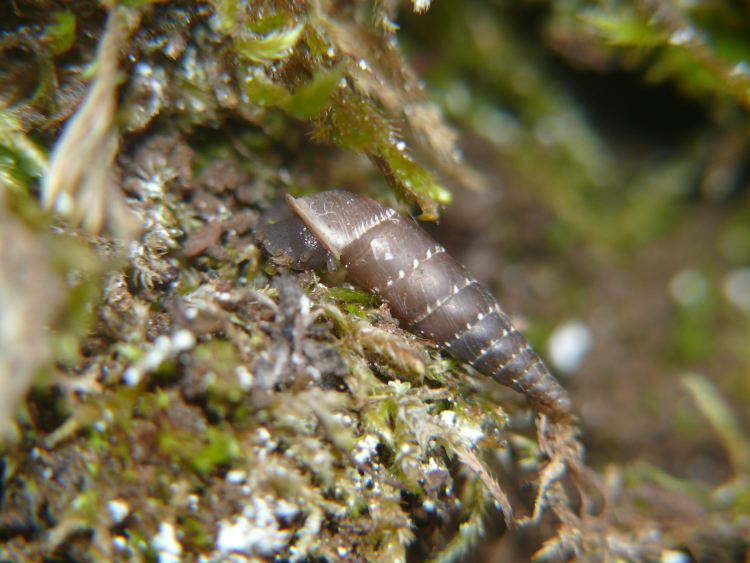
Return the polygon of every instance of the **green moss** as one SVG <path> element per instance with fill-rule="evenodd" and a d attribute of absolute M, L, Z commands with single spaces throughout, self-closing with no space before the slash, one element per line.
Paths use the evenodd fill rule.
<path fill-rule="evenodd" d="M 234 44 L 240 56 L 256 63 L 265 63 L 269 61 L 282 59 L 287 57 L 291 48 L 297 43 L 301 36 L 304 28 L 302 24 L 298 23 L 292 26 L 284 28 L 280 27 L 272 30 L 265 35 L 258 37 L 247 36 L 241 39 L 237 40 Z M 277 21 L 272 24 L 282 23 Z M 271 25 L 271 20 L 267 22 Z"/>
<path fill-rule="evenodd" d="M 72 47 L 76 37 L 76 19 L 74 14 L 70 11 L 64 11 L 56 12 L 51 16 L 54 22 L 46 27 L 41 36 L 42 42 L 48 45 L 50 52 L 53 56 L 64 53 Z"/>
<path fill-rule="evenodd" d="M 334 298 L 346 301 L 355 301 L 367 305 L 374 305 L 377 303 L 377 299 L 373 294 L 359 290 L 344 288 L 346 287 L 333 287 L 328 290 L 328 295 Z"/>
<path fill-rule="evenodd" d="M 209 429 L 204 438 L 208 441 L 200 450 L 195 457 L 190 460 L 192 464 L 198 472 L 204 474 L 218 467 L 225 466 L 231 462 L 241 458 L 242 453 L 240 448 L 233 433 L 216 429 Z"/>
<path fill-rule="evenodd" d="M 0 145 L 6 150 L 5 161 L 8 168 L 8 175 L 12 177 L 16 176 L 20 173 L 33 177 L 39 177 L 46 167 L 47 161 L 46 151 L 39 146 L 25 134 L 23 123 L 10 111 L 6 109 L 0 109 Z M 20 177 L 11 183 L 18 185 L 24 177 Z"/>
<path fill-rule="evenodd" d="M 317 71 L 309 82 L 297 90 L 283 105 L 285 110 L 296 117 L 302 119 L 308 119 L 317 116 L 329 103 L 330 98 L 339 87 L 343 73 L 343 66 L 337 66 L 330 69 L 322 69 Z"/>
<path fill-rule="evenodd" d="M 381 145 L 386 144 L 389 137 L 392 133 L 391 129 L 384 115 L 378 111 L 372 101 L 360 96 L 342 93 L 325 113 L 321 120 L 326 136 L 339 145 L 357 152 L 368 153 L 375 152 Z"/>
<path fill-rule="evenodd" d="M 380 147 L 380 153 L 387 162 L 395 181 L 390 185 L 397 186 L 401 193 L 412 195 L 423 210 L 423 215 L 418 218 L 425 220 L 437 220 L 437 206 L 431 202 L 445 204 L 450 203 L 452 199 L 451 193 L 438 184 L 436 178 L 411 158 L 397 142 L 396 146 L 388 145 Z M 386 174 L 387 178 L 391 178 L 390 174 Z"/>
<path fill-rule="evenodd" d="M 188 257 L 180 250 L 186 235 L 232 219 L 251 206 L 260 217 L 280 191 L 311 192 L 323 184 L 366 192 L 378 175 L 403 200 L 416 202 L 427 220 L 452 199 L 442 180 L 466 181 L 439 115 L 396 49 L 388 3 L 180 2 L 122 1 L 143 17 L 121 46 L 118 116 L 104 115 L 128 132 L 118 138 L 117 181 L 144 224 L 145 236 L 136 243 L 86 233 L 40 213 L 35 197 L 60 125 L 83 100 L 82 81 L 96 76 L 68 66 L 94 61 L 106 14 L 99 3 L 85 1 L 44 15 L 13 38 L 17 45 L 40 44 L 43 52 L 18 58 L 4 77 L 0 130 L 0 180 L 10 191 L 8 210 L 41 233 L 54 226 L 60 239 L 49 243 L 52 265 L 70 281 L 70 302 L 50 323 L 55 350 L 50 380 L 62 390 L 55 402 L 31 396 L 22 441 L 8 450 L 4 486 L 1 557 L 17 561 L 16 541 L 53 557 L 49 543 L 15 532 L 17 523 L 54 537 L 55 556 L 106 561 L 97 539 L 122 534 L 138 560 L 158 560 L 152 541 L 161 522 L 173 522 L 185 552 L 217 558 L 216 530 L 244 518 L 259 530 L 259 504 L 282 539 L 270 554 L 248 549 L 248 555 L 297 560 L 349 557 L 359 561 L 403 561 L 414 542 L 441 562 L 466 557 L 487 532 L 488 507 L 497 504 L 514 523 L 505 488 L 517 506 L 533 470 L 537 508 L 525 525 L 538 527 L 543 513 L 557 516 L 540 527 L 552 536 L 545 549 L 562 557 L 600 552 L 602 536 L 634 560 L 650 558 L 635 533 L 656 521 L 649 500 L 637 516 L 624 498 L 644 482 L 732 515 L 747 511 L 747 487 L 742 478 L 709 498 L 704 489 L 651 468 L 635 467 L 622 489 L 611 479 L 613 511 L 579 513 L 567 490 L 600 493 L 599 482 L 584 465 L 575 427 L 542 423 L 533 437 L 524 408 L 501 389 L 423 341 L 392 326 L 375 297 L 358 289 L 326 288 L 313 273 L 298 279 L 305 292 L 290 296 L 269 284 L 284 273 L 265 265 L 249 231 L 226 228 L 204 254 Z M 598 256 L 633 250 L 667 231 L 706 154 L 701 143 L 687 141 L 668 155 L 632 164 L 605 142 L 577 101 L 562 89 L 535 44 L 528 43 L 508 18 L 509 7 L 447 1 L 437 6 L 439 37 L 457 37 L 456 48 L 434 62 L 434 84 L 460 87 L 464 100 L 456 105 L 455 92 L 435 95 L 462 124 L 493 146 L 491 155 L 552 211 L 554 226 L 548 236 L 562 252 L 584 241 Z M 733 105 L 746 103 L 742 72 L 726 71 L 748 51 L 740 33 L 722 33 L 731 20 L 673 6 L 716 44 L 675 44 L 674 29 L 648 9 L 550 2 L 548 29 L 565 22 L 589 51 L 602 48 L 621 69 L 640 69 L 648 81 L 671 81 L 731 123 Z M 703 359 L 714 344 L 706 330 L 715 308 L 685 311 L 674 337 L 681 359 Z M 199 178 L 217 158 L 239 158 L 246 175 L 237 185 L 217 177 Z M 115 526 L 107 519 L 106 501 L 123 498 L 134 516 Z M 541 343 L 550 329 L 539 322 L 531 331 L 530 339 Z M 18 516 L 40 514 L 41 499 L 48 499 L 45 522 Z M 21 73 L 31 77 L 25 90 L 9 90 Z M 111 213 L 104 225 L 117 220 L 116 202 L 103 196 Z M 348 151 L 368 155 L 374 166 L 347 157 Z M 159 130 L 181 130 L 191 144 L 178 136 L 154 135 Z M 309 144 L 308 136 L 337 147 Z M 742 264 L 742 247 L 732 258 Z"/>

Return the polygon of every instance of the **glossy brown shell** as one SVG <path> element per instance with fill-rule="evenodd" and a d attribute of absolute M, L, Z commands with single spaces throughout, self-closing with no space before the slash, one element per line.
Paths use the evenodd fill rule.
<path fill-rule="evenodd" d="M 394 315 L 414 327 L 419 333 L 447 350 L 458 359 L 473 366 L 479 372 L 528 396 L 545 412 L 556 418 L 566 415 L 572 406 L 569 396 L 554 378 L 523 336 L 515 329 L 490 292 L 484 288 L 454 259 L 414 222 L 369 198 L 342 191 L 331 191 L 296 199 L 286 196 L 291 208 L 328 251 L 342 262 L 355 280 L 378 295 L 391 309 Z"/>

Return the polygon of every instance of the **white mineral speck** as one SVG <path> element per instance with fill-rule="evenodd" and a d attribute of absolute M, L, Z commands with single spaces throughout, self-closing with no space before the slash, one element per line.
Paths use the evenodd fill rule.
<path fill-rule="evenodd" d="M 243 391 L 248 391 L 252 388 L 254 381 L 254 377 L 245 366 L 237 366 L 235 369 L 235 373 L 237 376 L 239 381 L 240 387 Z"/>
<path fill-rule="evenodd" d="M 180 563 L 182 560 L 182 547 L 177 538 L 176 531 L 173 525 L 167 522 L 161 522 L 158 534 L 152 540 L 151 545 L 157 551 L 159 563 Z"/>
<path fill-rule="evenodd" d="M 114 536 L 112 540 L 114 547 L 120 551 L 124 551 L 127 547 L 127 538 L 117 535 L 119 536 Z"/>
<path fill-rule="evenodd" d="M 445 410 L 440 413 L 440 418 L 444 424 L 451 426 L 455 426 L 456 416 L 456 412 L 449 410 Z"/>
<path fill-rule="evenodd" d="M 301 314 L 306 315 L 310 314 L 310 302 L 309 298 L 305 295 L 303 295 L 300 300 L 300 304 Z"/>
<path fill-rule="evenodd" d="M 122 378 L 124 384 L 132 387 L 136 386 L 140 381 L 141 377 L 139 372 L 134 367 L 130 367 L 124 371 Z"/>
<path fill-rule="evenodd" d="M 107 507 L 112 518 L 115 523 L 118 524 L 122 523 L 127 517 L 130 511 L 130 507 L 125 501 L 121 500 L 112 500 L 107 503 Z"/>
<path fill-rule="evenodd" d="M 375 452 L 379 442 L 373 435 L 367 435 L 356 443 L 355 450 L 353 454 L 355 460 L 361 464 L 366 462 Z"/>
<path fill-rule="evenodd" d="M 668 42 L 672 45 L 685 45 L 696 40 L 698 36 L 696 29 L 692 26 L 688 26 L 678 30 L 673 33 Z"/>
<path fill-rule="evenodd" d="M 661 563 L 688 563 L 692 560 L 690 556 L 684 552 L 672 550 L 663 550 L 661 557 Z"/>
<path fill-rule="evenodd" d="M 411 389 L 411 385 L 408 381 L 402 382 L 393 380 L 395 381 L 389 381 L 388 386 L 393 389 L 394 389 L 397 394 L 400 395 L 407 393 Z"/>
<path fill-rule="evenodd" d="M 189 496 L 188 494 L 188 503 L 189 507 L 193 510 L 197 510 L 198 509 L 199 501 L 200 500 L 198 495 L 194 494 L 190 494 Z"/>
<path fill-rule="evenodd" d="M 250 521 L 244 516 L 240 516 L 233 522 L 223 521 L 219 522 L 219 533 L 217 539 L 217 546 L 219 550 L 226 551 L 247 551 L 256 538 L 251 535 L 253 531 L 253 527 Z"/>
<path fill-rule="evenodd" d="M 276 516 L 285 520 L 289 520 L 295 517 L 300 511 L 300 507 L 296 504 L 283 499 L 280 499 L 277 503 L 275 511 Z"/>
<path fill-rule="evenodd" d="M 226 475 L 226 481 L 233 483 L 242 483 L 246 480 L 247 476 L 247 472 L 243 470 L 230 470 Z"/>
<path fill-rule="evenodd" d="M 592 332 L 586 323 L 580 320 L 572 320 L 556 328 L 551 335 L 547 344 L 551 363 L 558 372 L 569 375 L 576 372 L 591 348 L 592 342 Z"/>
<path fill-rule="evenodd" d="M 269 555 L 279 551 L 287 545 L 291 532 L 281 530 L 274 514 L 266 500 L 257 497 L 252 499 L 252 503 L 245 506 L 241 515 L 235 517 L 231 522 L 226 520 L 219 522 L 219 532 L 216 543 L 219 550 L 225 552 L 255 553 L 261 555 Z"/>
<path fill-rule="evenodd" d="M 146 77 L 151 75 L 153 71 L 151 67 L 147 63 L 139 62 L 135 64 L 133 69 L 136 74 Z"/>
<path fill-rule="evenodd" d="M 178 351 L 183 351 L 191 349 L 195 346 L 195 336 L 190 330 L 184 329 L 175 333 L 173 337 L 173 344 L 174 348 Z"/>
<path fill-rule="evenodd" d="M 459 432 L 461 436 L 465 438 L 473 445 L 480 439 L 485 436 L 484 434 L 479 426 L 472 424 L 465 420 L 463 420 L 459 427 Z"/>
<path fill-rule="evenodd" d="M 69 194 L 64 192 L 60 194 L 57 198 L 55 202 L 55 209 L 60 215 L 65 216 L 71 214 L 75 206 L 74 200 Z"/>

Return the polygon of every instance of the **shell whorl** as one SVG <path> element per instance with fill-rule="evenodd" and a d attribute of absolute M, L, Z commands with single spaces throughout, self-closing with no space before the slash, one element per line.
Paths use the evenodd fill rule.
<path fill-rule="evenodd" d="M 295 199 L 288 194 L 286 199 L 293 212 L 300 217 L 325 248 L 327 248 L 336 259 L 340 259 L 342 250 L 384 219 L 396 215 L 395 211 L 369 198 L 340 190 L 333 190 Z"/>

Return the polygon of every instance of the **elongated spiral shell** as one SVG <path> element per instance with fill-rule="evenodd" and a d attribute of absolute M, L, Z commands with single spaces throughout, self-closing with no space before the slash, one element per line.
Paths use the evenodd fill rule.
<path fill-rule="evenodd" d="M 329 191 L 296 199 L 287 195 L 287 201 L 295 214 L 333 257 L 339 259 L 356 281 L 379 296 L 389 306 L 396 317 L 411 325 L 422 335 L 447 350 L 458 359 L 473 366 L 479 372 L 530 397 L 540 409 L 555 418 L 560 418 L 570 411 L 572 401 L 525 339 L 514 327 L 491 293 L 483 287 L 454 259 L 413 221 L 369 198 L 343 191 Z"/>

